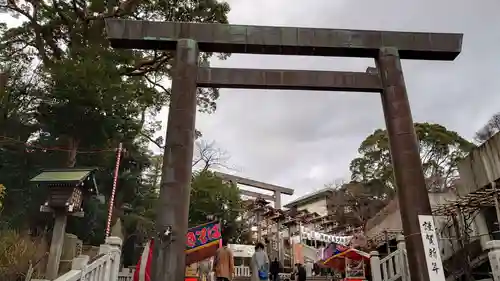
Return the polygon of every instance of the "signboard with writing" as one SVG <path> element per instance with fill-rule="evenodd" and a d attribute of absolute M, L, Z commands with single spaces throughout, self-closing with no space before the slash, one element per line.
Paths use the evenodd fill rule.
<path fill-rule="evenodd" d="M 234 257 L 240 257 L 251 258 L 255 252 L 255 247 L 252 245 L 232 244 L 228 244 L 228 247 L 232 250 Z"/>
<path fill-rule="evenodd" d="M 219 222 L 212 222 L 206 224 L 200 225 L 189 229 L 186 235 L 186 249 L 189 250 L 199 247 L 202 247 L 213 242 L 215 242 L 221 239 L 221 227 Z"/>
<path fill-rule="evenodd" d="M 197 277 L 197 264 L 193 263 L 195 264 L 193 264 L 186 266 L 185 276 L 190 277 Z"/>
<path fill-rule="evenodd" d="M 424 250 L 426 254 L 426 258 L 427 266 L 429 274 L 429 280 L 436 281 L 445 281 L 445 278 L 437 236 L 433 216 L 429 215 L 419 215 L 418 218 L 419 220 L 421 236 L 423 241 Z"/>

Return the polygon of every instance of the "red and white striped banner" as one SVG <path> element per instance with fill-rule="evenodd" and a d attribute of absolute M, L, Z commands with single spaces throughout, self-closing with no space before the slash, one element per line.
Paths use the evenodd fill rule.
<path fill-rule="evenodd" d="M 117 152 L 117 156 L 115 168 L 114 175 L 112 190 L 109 202 L 108 216 L 105 237 L 108 237 L 110 233 L 112 217 L 114 202 L 117 185 L 118 177 L 119 173 L 119 169 L 122 151 L 123 147 L 122 143 L 120 143 Z"/>

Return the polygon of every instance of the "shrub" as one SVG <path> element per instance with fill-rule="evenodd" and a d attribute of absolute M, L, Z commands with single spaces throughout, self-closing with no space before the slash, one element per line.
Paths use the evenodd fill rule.
<path fill-rule="evenodd" d="M 33 238 L 28 235 L 24 235 L 14 230 L 0 230 L 0 280 L 8 280 L 10 281 L 23 280 L 29 268 L 30 262 L 35 263 L 42 257 L 45 255 L 45 248 L 41 239 L 37 238 Z"/>
<path fill-rule="evenodd" d="M 5 186 L 2 184 L 0 184 L 0 214 L 3 207 L 3 200 L 5 196 Z"/>

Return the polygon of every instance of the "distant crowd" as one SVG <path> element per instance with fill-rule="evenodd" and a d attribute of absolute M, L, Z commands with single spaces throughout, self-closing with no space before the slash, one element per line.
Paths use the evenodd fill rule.
<path fill-rule="evenodd" d="M 217 250 L 213 260 L 209 259 L 200 262 L 198 266 L 198 273 L 202 281 L 230 281 L 235 277 L 234 256 L 226 241 L 223 240 L 223 246 Z M 283 267 L 276 257 L 271 263 L 265 249 L 264 243 L 257 243 L 255 246 L 255 252 L 252 256 L 250 264 L 250 268 L 251 276 L 250 281 L 280 281 L 279 273 L 282 273 Z M 307 277 L 306 267 L 297 262 L 291 275 L 291 280 L 305 281 Z"/>

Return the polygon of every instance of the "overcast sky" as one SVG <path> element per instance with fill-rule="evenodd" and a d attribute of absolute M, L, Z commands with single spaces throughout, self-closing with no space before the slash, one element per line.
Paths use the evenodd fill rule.
<path fill-rule="evenodd" d="M 465 33 L 462 54 L 453 62 L 404 61 L 403 66 L 415 122 L 438 122 L 470 139 L 474 133 L 492 114 L 500 109 L 500 2 L 493 0 L 472 1 L 466 0 L 428 0 L 412 1 L 390 0 L 379 1 L 343 0 L 230 0 L 231 10 L 229 17 L 230 23 L 241 24 L 360 29 L 375 29 L 409 31 L 456 32 Z M 349 178 L 349 163 L 356 156 L 359 145 L 364 138 L 378 128 L 385 127 L 379 94 L 299 91 L 227 90 L 222 90 L 216 113 L 209 116 L 199 115 L 197 125 L 207 140 L 214 140 L 231 154 L 230 165 L 236 168 L 238 175 L 285 186 L 295 189 L 296 195 L 283 200 L 287 203 L 291 199 L 320 188 L 325 184 L 339 178 Z M 371 59 L 358 59 L 249 55 L 234 55 L 226 61 L 214 61 L 213 66 L 252 68 L 275 68 L 364 71 L 367 67 L 375 64 Z"/>
<path fill-rule="evenodd" d="M 465 33 L 462 54 L 453 62 L 404 61 L 403 65 L 414 121 L 439 123 L 469 139 L 480 126 L 494 113 L 500 110 L 500 2 L 495 0 L 424 0 L 416 1 L 386 0 L 382 1 L 354 0 L 229 0 L 232 9 L 229 15 L 230 23 L 239 24 L 358 29 L 375 29 L 409 31 L 455 32 Z M 385 126 L 378 94 L 295 91 L 221 90 L 217 113 L 210 115 L 198 115 L 197 128 L 201 130 L 208 141 L 216 140 L 218 146 L 232 155 L 228 163 L 238 175 L 295 189 L 295 195 L 282 200 L 286 203 L 292 199 L 323 187 L 327 183 L 340 178 L 349 179 L 349 163 L 357 154 L 357 149 L 364 138 L 378 128 Z M 362 59 L 324 58 L 244 55 L 234 55 L 226 61 L 214 61 L 213 66 L 240 68 L 274 68 L 361 71 L 374 64 L 372 60 Z M 166 128 L 167 111 L 161 114 Z"/>

